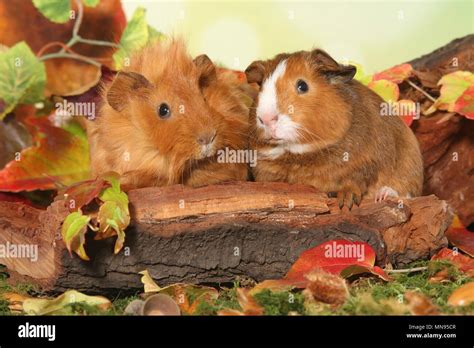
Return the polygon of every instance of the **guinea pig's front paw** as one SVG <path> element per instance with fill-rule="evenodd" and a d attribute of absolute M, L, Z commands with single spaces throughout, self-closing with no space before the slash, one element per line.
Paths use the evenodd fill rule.
<path fill-rule="evenodd" d="M 396 191 L 392 188 L 388 186 L 384 186 L 377 190 L 377 191 L 375 194 L 375 202 L 381 202 L 385 200 L 389 197 L 398 197 L 399 195 L 397 191 Z"/>
<path fill-rule="evenodd" d="M 354 203 L 358 206 L 360 205 L 362 197 L 361 190 L 357 188 L 352 187 L 350 188 L 345 188 L 337 192 L 337 200 L 339 208 L 341 209 L 346 205 L 350 211 L 352 208 Z"/>

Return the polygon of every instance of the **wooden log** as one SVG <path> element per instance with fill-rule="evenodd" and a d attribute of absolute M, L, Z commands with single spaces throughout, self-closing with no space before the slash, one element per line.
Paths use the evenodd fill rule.
<path fill-rule="evenodd" d="M 422 117 L 413 123 L 412 128 L 419 142 L 424 159 L 425 175 L 423 195 L 434 194 L 448 202 L 454 209 L 465 226 L 469 225 L 474 223 L 474 177 L 473 173 L 474 163 L 474 122 L 462 116 L 455 114 L 447 121 L 443 121 L 449 113 L 443 111 L 439 111 L 428 117 Z M 474 34 L 461 38 L 457 39 L 430 53 L 409 62 L 414 67 L 420 86 L 436 97 L 439 95 L 439 88 L 436 84 L 442 76 L 458 70 L 474 72 Z M 411 99 L 420 102 L 426 110 L 432 103 L 425 96 L 409 86 L 402 86 L 400 99 Z"/>
<path fill-rule="evenodd" d="M 308 186 L 279 183 L 262 183 L 240 182 L 192 189 L 180 186 L 140 189 L 129 192 L 132 223 L 127 230 L 125 248 L 117 255 L 113 255 L 114 238 L 98 241 L 93 240 L 93 231 L 87 235 L 86 250 L 92 261 L 82 261 L 76 255 L 70 256 L 59 236 L 61 223 L 68 212 L 62 201 L 56 201 L 48 209 L 43 211 L 18 203 L 0 201 L 0 244 L 38 244 L 39 256 L 36 262 L 19 258 L 0 257 L 0 263 L 6 265 L 14 281 L 20 278 L 41 286 L 44 290 L 57 292 L 72 288 L 93 293 L 128 292 L 142 288 L 138 272 L 147 269 L 161 286 L 177 282 L 202 283 L 215 283 L 232 282 L 237 275 L 250 277 L 258 281 L 282 277 L 301 252 L 328 240 L 341 239 L 364 241 L 374 248 L 379 266 L 390 262 L 395 266 L 402 266 L 412 261 L 428 257 L 447 244 L 444 232 L 450 223 L 452 215 L 445 202 L 433 196 L 408 199 L 402 202 L 390 201 L 379 203 L 365 201 L 350 212 L 345 208 L 341 211 L 334 200 Z"/>

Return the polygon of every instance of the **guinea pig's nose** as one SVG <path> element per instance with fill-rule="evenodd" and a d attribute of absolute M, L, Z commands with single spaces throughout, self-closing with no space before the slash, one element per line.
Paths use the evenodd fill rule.
<path fill-rule="evenodd" d="M 261 118 L 260 116 L 258 117 L 261 122 L 266 126 L 270 126 L 274 124 L 278 120 L 278 116 L 277 114 L 269 113 L 268 114 L 264 114 Z"/>
<path fill-rule="evenodd" d="M 214 140 L 216 136 L 216 131 L 212 131 L 214 132 L 207 132 L 202 134 L 197 137 L 197 142 L 201 145 L 206 145 L 211 144 Z"/>

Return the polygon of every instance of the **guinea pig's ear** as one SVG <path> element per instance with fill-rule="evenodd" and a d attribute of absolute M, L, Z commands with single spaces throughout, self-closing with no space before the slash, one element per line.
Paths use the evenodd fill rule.
<path fill-rule="evenodd" d="M 208 86 L 211 82 L 217 78 L 216 68 L 211 60 L 207 55 L 203 54 L 196 57 L 193 61 L 200 73 L 199 82 L 199 86 L 202 88 Z"/>
<path fill-rule="evenodd" d="M 331 82 L 348 82 L 355 76 L 356 72 L 356 67 L 351 65 L 342 65 L 337 62 L 328 54 L 324 50 L 316 49 L 311 52 L 311 56 L 312 60 L 315 64 L 317 70 L 327 77 Z"/>
<path fill-rule="evenodd" d="M 245 71 L 246 76 L 248 84 L 249 83 L 256 83 L 261 86 L 265 73 L 265 68 L 266 70 L 265 64 L 263 61 L 259 60 L 260 61 L 255 61 L 248 66 Z"/>
<path fill-rule="evenodd" d="M 131 72 L 118 72 L 109 89 L 106 96 L 108 104 L 116 111 L 122 111 L 125 107 L 128 99 L 136 95 L 141 95 L 137 92 L 142 89 L 151 87 L 153 85 L 142 75 L 137 73 Z"/>

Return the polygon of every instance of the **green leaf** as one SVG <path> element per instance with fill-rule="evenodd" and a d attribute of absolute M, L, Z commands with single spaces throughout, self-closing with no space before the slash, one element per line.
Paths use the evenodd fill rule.
<path fill-rule="evenodd" d="M 102 179 L 109 183 L 115 192 L 121 192 L 120 187 L 120 176 L 118 173 L 114 172 L 107 172 L 101 176 Z"/>
<path fill-rule="evenodd" d="M 147 44 L 149 36 L 149 32 L 145 17 L 146 10 L 140 7 L 135 10 L 131 20 L 128 23 L 123 33 L 119 44 L 121 48 L 116 52 L 114 53 L 113 57 L 116 69 L 121 69 L 124 65 L 125 59 L 130 57 L 133 52 L 142 48 Z"/>
<path fill-rule="evenodd" d="M 100 0 L 83 0 L 83 2 L 86 6 L 91 7 L 95 7 L 99 4 Z"/>
<path fill-rule="evenodd" d="M 25 42 L 22 41 L 6 51 L 0 53 L 0 76 L 3 76 L 0 80 L 0 94 L 3 100 L 4 106 L 0 114 L 0 120 L 15 107 L 19 103 L 31 104 L 39 101 L 44 98 L 44 91 L 46 79 L 46 75 L 44 63 L 40 62 Z"/>
<path fill-rule="evenodd" d="M 360 64 L 353 62 L 349 62 L 349 64 L 355 66 L 356 68 L 356 73 L 354 77 L 354 79 L 360 82 L 365 85 L 368 85 L 372 80 L 372 75 L 367 75 L 363 68 Z"/>
<path fill-rule="evenodd" d="M 376 93 L 386 101 L 390 101 L 394 102 L 398 100 L 399 96 L 399 88 L 397 84 L 391 81 L 387 80 L 376 80 L 378 81 L 373 81 L 368 84 L 368 87 Z"/>
<path fill-rule="evenodd" d="M 73 212 L 67 216 L 62 226 L 61 232 L 62 236 L 67 248 L 70 253 L 73 251 L 77 253 L 81 258 L 85 260 L 90 260 L 84 250 L 85 237 L 85 233 L 87 232 L 87 225 L 91 219 L 89 216 L 85 216 L 80 212 Z"/>
<path fill-rule="evenodd" d="M 51 21 L 57 23 L 65 23 L 70 20 L 70 10 L 71 12 L 70 0 L 33 0 L 33 3 L 38 10 L 47 18 Z"/>
<path fill-rule="evenodd" d="M 73 312 L 72 304 L 80 303 L 90 306 L 96 307 L 100 310 L 106 310 L 112 306 L 111 302 L 106 298 L 102 296 L 89 296 L 75 290 L 69 290 L 54 299 L 45 299 L 37 298 L 28 299 L 23 302 L 23 310 L 26 314 L 33 315 L 61 315 L 72 314 Z"/>
<path fill-rule="evenodd" d="M 148 31 L 149 35 L 148 38 L 148 42 L 149 44 L 161 39 L 165 37 L 164 34 L 163 34 L 152 27 L 153 26 L 148 25 Z"/>
<path fill-rule="evenodd" d="M 123 247 L 125 236 L 124 230 L 130 224 L 130 218 L 128 204 L 124 205 L 115 201 L 112 200 L 106 201 L 101 205 L 98 216 L 99 228 L 99 232 L 104 234 L 104 238 L 116 233 L 117 237 L 114 249 L 114 253 L 117 254 Z"/>
<path fill-rule="evenodd" d="M 438 83 L 438 85 L 441 85 L 440 94 L 439 98 L 436 101 L 424 114 L 429 114 L 433 112 L 437 109 L 441 110 L 445 110 L 451 112 L 455 112 L 457 100 L 463 95 L 465 91 L 469 89 L 470 86 L 474 85 L 474 74 L 468 71 L 457 71 L 443 76 Z"/>
<path fill-rule="evenodd" d="M 116 202 L 116 203 L 124 206 L 128 206 L 129 200 L 128 202 L 128 197 L 125 193 L 120 191 L 118 193 L 115 188 L 113 186 L 110 188 L 108 188 L 103 191 L 99 196 L 99 197 L 103 202 L 112 201 Z"/>
<path fill-rule="evenodd" d="M 121 191 L 120 186 L 120 176 L 114 172 L 110 172 L 103 175 L 103 179 L 108 182 L 111 186 L 103 190 L 98 198 L 104 202 L 100 207 L 97 220 L 99 224 L 99 232 L 96 238 L 106 238 L 117 234 L 117 238 L 114 249 L 114 253 L 117 254 L 122 249 L 125 239 L 125 233 L 124 231 L 130 223 L 130 215 L 128 206 L 129 202 L 127 194 Z"/>

